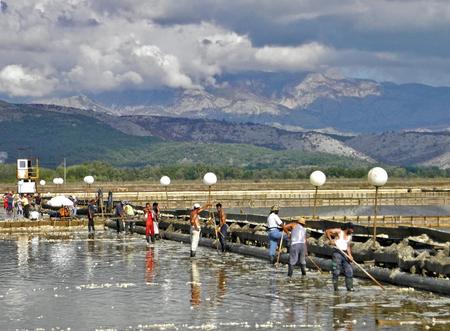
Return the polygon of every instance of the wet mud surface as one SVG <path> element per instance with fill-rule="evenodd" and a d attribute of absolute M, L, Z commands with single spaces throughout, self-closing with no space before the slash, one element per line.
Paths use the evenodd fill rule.
<path fill-rule="evenodd" d="M 355 279 L 355 292 L 347 293 L 341 278 L 341 290 L 337 293 L 332 291 L 330 274 L 311 271 L 304 278 L 296 268 L 293 279 L 288 281 L 286 266 L 275 269 L 265 261 L 229 253 L 222 255 L 211 249 L 200 247 L 194 260 L 189 257 L 189 246 L 178 242 L 158 241 L 154 246 L 148 247 L 141 236 L 118 236 L 111 231 L 96 234 L 94 240 L 85 233 L 2 235 L 0 242 L 0 260 L 2 271 L 0 275 L 0 304 L 2 308 L 1 330 L 29 329 L 56 330 L 176 330 L 192 329 L 213 330 L 267 329 L 290 330 L 294 329 L 351 330 L 400 329 L 376 326 L 375 319 L 429 321 L 450 319 L 450 297 L 387 285 L 384 292 L 368 281 Z M 405 330 L 423 330 L 423 325 L 406 325 Z M 433 330 L 448 330 L 449 324 L 433 326 Z"/>

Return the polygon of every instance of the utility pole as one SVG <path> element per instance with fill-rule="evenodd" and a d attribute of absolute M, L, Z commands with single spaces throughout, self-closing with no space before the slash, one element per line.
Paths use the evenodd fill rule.
<path fill-rule="evenodd" d="M 63 166 L 64 168 L 64 185 L 66 182 L 66 158 L 64 158 Z"/>

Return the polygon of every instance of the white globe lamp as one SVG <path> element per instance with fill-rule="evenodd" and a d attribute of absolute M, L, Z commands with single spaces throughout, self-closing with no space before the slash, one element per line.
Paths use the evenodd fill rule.
<path fill-rule="evenodd" d="M 39 184 L 42 186 L 45 186 L 46 185 L 46 181 L 44 180 L 40 180 Z"/>
<path fill-rule="evenodd" d="M 94 181 L 94 177 L 89 175 L 90 176 L 85 176 L 83 180 L 84 180 L 84 181 L 87 185 L 91 185 L 93 184 L 95 180 Z"/>
<path fill-rule="evenodd" d="M 380 167 L 373 167 L 368 173 L 368 180 L 370 184 L 376 187 L 379 187 L 385 185 L 388 179 L 388 175 L 386 171 L 386 170 Z"/>
<path fill-rule="evenodd" d="M 166 176 L 162 176 L 160 179 L 160 183 L 162 186 L 166 186 L 165 187 L 170 185 L 171 181 L 170 177 Z"/>
<path fill-rule="evenodd" d="M 203 178 L 203 183 L 208 186 L 211 186 L 217 183 L 217 177 L 214 173 L 210 172 L 209 172 L 205 174 Z"/>
<path fill-rule="evenodd" d="M 317 171 L 312 172 L 310 176 L 310 182 L 313 186 L 318 187 L 322 186 L 325 184 L 326 180 L 326 175 L 321 171 L 317 170 Z"/>

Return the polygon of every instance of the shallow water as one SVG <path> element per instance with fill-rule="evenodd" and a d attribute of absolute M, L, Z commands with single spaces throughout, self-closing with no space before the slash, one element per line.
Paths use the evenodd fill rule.
<path fill-rule="evenodd" d="M 1 280 L 0 285 L 0 304 L 2 308 L 1 330 L 27 329 L 114 330 L 130 329 L 159 330 L 203 329 L 210 330 L 267 329 L 274 328 L 284 330 L 316 328 L 326 330 L 376 329 L 375 319 L 412 319 L 423 318 L 450 319 L 450 298 L 387 285 L 384 292 L 365 280 L 354 280 L 357 291 L 349 294 L 343 289 L 336 294 L 331 290 L 330 275 L 311 271 L 303 278 L 297 269 L 291 282 L 286 279 L 286 266 L 274 269 L 265 261 L 233 254 L 220 255 L 214 250 L 200 247 L 195 259 L 188 258 L 189 246 L 179 242 L 160 241 L 153 247 L 148 247 L 141 236 L 118 237 L 110 232 L 98 233 L 95 239 L 88 239 L 85 233 L 67 233 L 40 235 L 3 236 L 0 245 Z"/>

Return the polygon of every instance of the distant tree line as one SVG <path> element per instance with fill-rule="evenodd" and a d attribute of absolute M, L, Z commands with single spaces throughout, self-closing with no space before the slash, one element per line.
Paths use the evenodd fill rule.
<path fill-rule="evenodd" d="M 134 168 L 125 168 L 115 167 L 102 162 L 94 162 L 68 166 L 66 175 L 67 182 L 80 182 L 86 175 L 93 175 L 97 181 L 130 181 L 157 180 L 165 174 L 174 180 L 195 180 L 201 178 L 208 171 L 214 172 L 220 178 L 226 180 L 256 180 L 279 179 L 307 179 L 312 171 L 319 169 L 325 172 L 328 178 L 364 178 L 371 167 L 352 167 L 348 168 L 332 166 L 317 167 L 307 166 L 283 168 L 271 168 L 266 165 L 259 167 L 244 167 L 222 166 L 201 164 L 197 165 L 187 164 Z M 397 167 L 385 166 L 390 177 L 403 178 L 450 178 L 450 169 L 440 169 L 436 167 Z M 12 183 L 16 181 L 16 164 L 0 164 L 0 183 Z M 56 177 L 62 177 L 64 171 L 61 166 L 55 169 L 41 168 L 40 177 L 48 181 Z"/>

